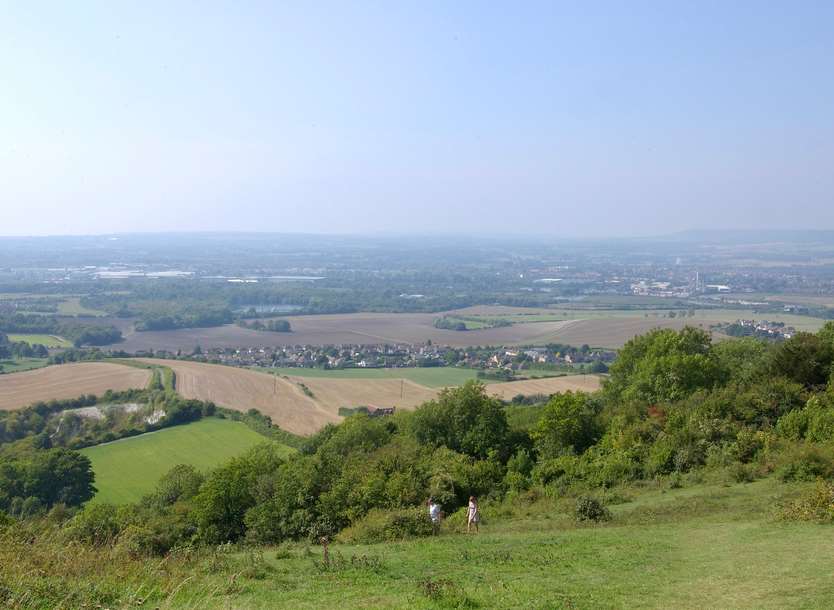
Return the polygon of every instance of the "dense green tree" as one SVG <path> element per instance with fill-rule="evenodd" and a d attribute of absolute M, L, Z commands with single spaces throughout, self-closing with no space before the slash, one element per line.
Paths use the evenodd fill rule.
<path fill-rule="evenodd" d="M 182 464 L 173 467 L 164 475 L 160 479 L 154 491 L 142 500 L 143 504 L 160 508 L 172 505 L 178 501 L 191 499 L 197 494 L 205 478 L 197 469 L 190 465 Z"/>
<path fill-rule="evenodd" d="M 505 452 L 508 427 L 505 412 L 501 401 L 487 395 L 484 385 L 475 381 L 470 381 L 460 387 L 443 389 L 437 399 L 426 403 L 415 411 L 412 421 L 412 428 L 415 438 L 420 442 L 436 446 L 443 445 L 455 451 L 479 458 L 485 458 L 492 452 Z"/>
<path fill-rule="evenodd" d="M 247 511 L 255 505 L 257 484 L 260 477 L 272 475 L 284 463 L 274 443 L 265 443 L 254 448 L 244 455 L 213 471 L 208 477 L 193 500 L 194 508 L 193 512 L 200 538 L 206 542 L 213 544 L 238 540 L 245 534 L 244 517 Z"/>
<path fill-rule="evenodd" d="M 763 376 L 766 371 L 769 354 L 769 347 L 766 342 L 752 337 L 747 337 L 730 340 L 720 341 L 710 349 L 716 358 L 720 367 L 726 374 L 729 381 L 734 381 L 746 385 Z"/>
<path fill-rule="evenodd" d="M 0 510 L 7 510 L 16 505 L 18 510 L 22 510 L 24 501 L 29 510 L 35 506 L 47 509 L 59 503 L 69 506 L 78 506 L 92 498 L 96 490 L 93 484 L 94 476 L 89 459 L 75 451 L 61 448 L 44 450 L 31 450 L 15 457 L 0 457 Z"/>
<path fill-rule="evenodd" d="M 829 378 L 834 357 L 834 344 L 827 339 L 831 329 L 827 328 L 819 335 L 804 332 L 800 332 L 778 345 L 771 355 L 769 366 L 770 374 L 784 376 L 807 387 L 813 387 L 825 385 Z"/>
<path fill-rule="evenodd" d="M 711 340 L 708 333 L 692 327 L 686 327 L 680 331 L 668 329 L 656 329 L 627 342 L 610 368 L 610 376 L 605 385 L 605 393 L 608 399 L 614 402 L 635 400 L 648 403 L 655 403 L 682 399 L 700 388 L 709 388 L 724 381 L 726 375 L 711 351 Z"/>
<path fill-rule="evenodd" d="M 598 439 L 600 431 L 596 421 L 596 409 L 588 394 L 581 392 L 569 392 L 553 396 L 546 405 L 538 422 L 530 433 L 539 456 L 545 459 L 555 458 L 566 454 L 581 453 Z"/>

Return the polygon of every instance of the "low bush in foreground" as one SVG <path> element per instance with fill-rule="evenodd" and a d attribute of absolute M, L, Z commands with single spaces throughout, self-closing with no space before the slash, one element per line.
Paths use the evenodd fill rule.
<path fill-rule="evenodd" d="M 810 521 L 822 523 L 834 523 L 834 483 L 819 479 L 815 487 L 784 507 L 780 515 L 782 519 L 792 521 Z"/>
<path fill-rule="evenodd" d="M 586 521 L 597 522 L 606 521 L 611 519 L 611 513 L 598 498 L 590 496 L 581 496 L 576 500 L 575 513 L 575 517 L 577 521 Z"/>
<path fill-rule="evenodd" d="M 366 516 L 341 532 L 338 538 L 341 542 L 358 543 L 372 543 L 426 536 L 433 534 L 433 525 L 425 509 L 384 510 L 374 509 Z"/>

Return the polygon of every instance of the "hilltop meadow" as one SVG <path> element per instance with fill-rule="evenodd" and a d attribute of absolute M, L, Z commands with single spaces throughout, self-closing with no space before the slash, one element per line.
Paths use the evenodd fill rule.
<path fill-rule="evenodd" d="M 626 343 L 600 390 L 558 392 L 542 403 L 509 406 L 475 380 L 442 391 L 413 410 L 381 418 L 358 413 L 302 439 L 286 433 L 258 412 L 222 411 L 211 403 L 177 397 L 161 368 L 154 367 L 152 387 L 109 395 L 109 404 L 141 403 L 145 429 L 168 429 L 76 452 L 72 447 L 105 434 L 107 419 L 74 432 L 65 428 L 60 446 L 46 432 L 60 405 L 19 411 L 0 419 L 0 594 L 7 605 L 20 608 L 66 607 L 254 608 L 301 607 L 481 608 L 733 607 L 737 608 L 826 607 L 833 593 L 831 532 L 834 515 L 834 322 L 814 334 L 801 332 L 778 344 L 748 338 L 714 342 L 700 328 L 657 329 Z M 172 453 L 166 465 L 147 469 L 147 479 L 130 494 L 116 492 L 119 481 L 100 466 L 109 459 L 129 479 L 142 479 L 142 468 L 129 468 L 130 455 L 112 456 L 134 442 L 162 443 L 203 425 L 208 435 L 247 432 L 228 461 L 187 463 L 200 444 Z M 467 533 L 466 509 L 470 496 L 479 498 L 479 531 Z M 138 416 L 123 409 L 116 433 L 133 437 Z M 433 525 L 425 507 L 429 496 L 442 506 L 444 519 Z M 169 411 L 160 422 L 153 416 L 163 407 Z M 216 418 L 240 418 L 247 427 Z"/>

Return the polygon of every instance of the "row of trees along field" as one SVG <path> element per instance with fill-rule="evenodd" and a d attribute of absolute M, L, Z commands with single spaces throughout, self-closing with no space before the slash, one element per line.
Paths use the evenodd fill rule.
<path fill-rule="evenodd" d="M 631 340 L 622 350 L 602 391 L 596 394 L 568 393 L 553 396 L 543 405 L 509 407 L 488 395 L 478 382 L 443 391 L 438 398 L 412 411 L 384 418 L 355 415 L 310 437 L 297 454 L 284 458 L 274 444 L 266 443 L 205 475 L 180 465 L 160 481 L 157 490 L 136 505 L 116 507 L 100 503 L 77 511 L 89 493 L 38 496 L 37 515 L 63 503 L 55 534 L 91 545 L 123 545 L 134 554 L 164 554 L 175 546 L 210 545 L 231 541 L 268 545 L 286 540 L 337 536 L 341 539 L 369 542 L 431 532 L 422 504 L 430 494 L 451 514 L 465 506 L 469 495 L 478 495 L 487 503 L 549 495 L 581 497 L 589 518 L 604 518 L 606 510 L 593 496 L 602 489 L 646 478 L 677 476 L 698 469 L 727 469 L 740 482 L 773 473 L 785 481 L 834 476 L 834 324 L 828 324 L 817 334 L 799 333 L 783 343 L 770 345 L 751 338 L 714 343 L 699 329 L 657 330 Z M 36 475 L 45 451 L 32 447 L 20 457 L 4 457 L 0 471 L 0 498 L 29 493 L 25 480 Z M 55 489 L 78 488 L 56 470 L 51 484 Z M 61 449 L 60 459 L 80 459 Z"/>
<path fill-rule="evenodd" d="M 61 319 L 54 316 L 45 315 L 16 313 L 9 315 L 0 315 L 0 332 L 8 333 L 35 334 L 45 334 L 61 336 L 70 341 L 77 347 L 84 345 L 106 345 L 122 341 L 122 332 L 112 326 L 102 326 Z"/>
<path fill-rule="evenodd" d="M 49 354 L 47 349 L 44 345 L 38 344 L 31 345 L 27 342 L 23 341 L 10 341 L 6 333 L 0 332 L 0 360 L 11 358 L 47 358 Z"/>

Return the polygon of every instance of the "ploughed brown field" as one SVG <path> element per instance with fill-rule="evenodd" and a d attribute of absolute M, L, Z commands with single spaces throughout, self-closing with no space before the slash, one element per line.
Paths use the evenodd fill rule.
<path fill-rule="evenodd" d="M 499 383 L 492 383 L 487 386 L 489 393 L 504 400 L 510 400 L 515 396 L 521 394 L 527 396 L 540 394 L 545 395 L 569 391 L 578 391 L 593 392 L 599 389 L 601 384 L 601 378 L 596 375 L 570 375 L 572 376 L 556 377 Z"/>
<path fill-rule="evenodd" d="M 76 398 L 83 394 L 92 394 L 101 395 L 107 390 L 119 391 L 135 388 L 143 388 L 149 383 L 151 372 L 148 370 L 111 363 L 89 362 L 50 366 L 30 371 L 4 375 L 0 375 L 0 410 L 13 410 L 25 407 L 35 402 L 56 399 L 69 399 Z"/>
<path fill-rule="evenodd" d="M 372 313 L 284 316 L 291 324 L 293 332 L 283 333 L 249 330 L 232 325 L 210 328 L 134 332 L 127 330 L 125 340 L 117 345 L 128 352 L 158 350 L 191 352 L 198 345 L 202 348 L 242 348 L 293 345 L 365 344 L 396 343 L 423 343 L 429 340 L 436 344 L 457 347 L 495 345 L 542 345 L 552 342 L 580 345 L 587 344 L 595 347 L 618 348 L 630 339 L 657 327 L 679 329 L 688 324 L 706 328 L 722 320 L 703 317 L 669 319 L 643 316 L 638 312 L 634 316 L 614 315 L 608 317 L 589 311 L 588 318 L 515 324 L 504 327 L 458 331 L 434 328 L 433 323 L 444 313 Z M 470 315 L 493 316 L 520 314 L 531 315 L 538 314 L 559 315 L 556 310 L 495 306 L 477 306 L 445 313 L 452 315 Z"/>
<path fill-rule="evenodd" d="M 655 328 L 668 328 L 680 330 L 687 326 L 694 326 L 709 330 L 710 325 L 717 323 L 717 320 L 707 320 L 699 318 L 647 319 L 641 318 L 621 317 L 619 318 L 602 318 L 575 320 L 553 333 L 552 338 L 553 342 L 579 346 L 585 344 L 596 347 L 615 349 L 622 347 L 625 343 L 636 336 L 644 334 Z"/>
<path fill-rule="evenodd" d="M 174 370 L 176 377 L 176 390 L 182 397 L 210 401 L 220 406 L 244 412 L 253 408 L 270 417 L 274 423 L 291 432 L 303 435 L 311 434 L 329 423 L 339 422 L 338 409 L 329 409 L 306 395 L 300 385 L 279 377 L 246 369 L 226 366 L 183 361 L 141 359 L 141 361 L 167 366 Z"/>
<path fill-rule="evenodd" d="M 384 407 L 389 406 L 411 409 L 435 397 L 438 392 L 436 388 L 430 388 L 405 379 L 334 379 L 289 377 L 292 382 L 305 384 L 313 393 L 317 402 L 337 414 L 339 407 L 372 406 Z"/>
<path fill-rule="evenodd" d="M 374 344 L 387 343 L 423 343 L 429 340 L 437 344 L 455 346 L 536 344 L 546 342 L 555 332 L 575 321 L 544 322 L 533 324 L 516 324 L 508 327 L 479 329 L 461 332 L 434 328 L 434 322 L 441 314 L 375 313 L 288 316 L 281 318 L 291 321 L 292 333 L 282 333 L 256 331 L 231 325 L 213 328 L 134 332 L 117 346 L 129 352 L 144 350 L 192 351 L 197 344 L 204 349 L 214 347 L 256 347 L 290 345 Z"/>
<path fill-rule="evenodd" d="M 240 368 L 184 361 L 142 359 L 142 361 L 171 367 L 176 372 L 176 390 L 184 397 L 212 401 L 221 406 L 244 412 L 253 407 L 271 417 L 274 423 L 291 432 L 303 435 L 312 434 L 328 423 L 340 421 L 339 407 L 373 406 L 411 409 L 437 396 L 439 390 L 426 387 L 408 380 L 392 379 L 339 379 L 286 377 Z M 599 377 L 590 375 L 487 384 L 489 392 L 507 400 L 518 394 L 549 394 L 569 390 L 593 391 L 599 387 Z M 313 396 L 306 395 L 301 384 L 305 385 Z"/>

